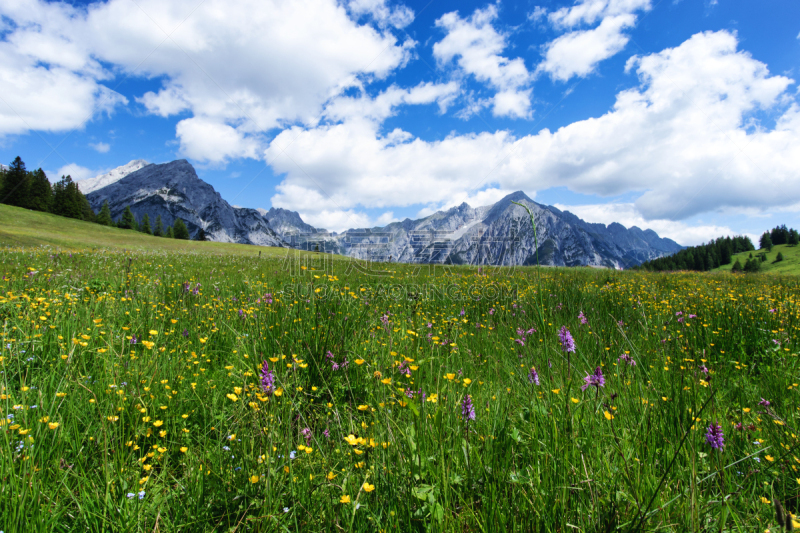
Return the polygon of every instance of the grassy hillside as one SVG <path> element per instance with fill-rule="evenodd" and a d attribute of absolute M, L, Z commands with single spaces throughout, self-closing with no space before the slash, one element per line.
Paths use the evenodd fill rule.
<path fill-rule="evenodd" d="M 716 271 L 730 271 L 737 258 L 738 258 L 743 267 L 751 252 L 755 258 L 758 253 L 767 252 L 767 261 L 761 263 L 761 272 L 773 274 L 785 274 L 800 275 L 800 246 L 778 245 L 773 247 L 772 251 L 761 250 L 750 252 L 745 252 L 734 255 L 730 264 L 719 267 Z M 779 252 L 783 255 L 784 259 L 779 262 L 774 262 Z"/>
<path fill-rule="evenodd" d="M 34 246 L 47 245 L 69 250 L 92 250 L 96 249 L 154 251 L 176 251 L 201 252 L 222 255 L 256 255 L 261 254 L 285 256 L 286 249 L 237 244 L 187 241 L 156 237 L 129 230 L 107 227 L 92 223 L 66 218 L 59 216 L 0 204 L 0 246 Z"/>

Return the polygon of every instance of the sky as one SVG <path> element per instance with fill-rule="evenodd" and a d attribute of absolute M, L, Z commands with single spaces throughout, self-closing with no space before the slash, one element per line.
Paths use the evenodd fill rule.
<path fill-rule="evenodd" d="M 795 0 L 609 0 L 486 2 L 435 0 L 110 0 L 104 2 L 0 0 L 0 163 L 21 156 L 29 169 L 43 168 L 52 182 L 67 173 L 77 180 L 93 177 L 137 158 L 160 164 L 184 157 L 230 204 L 255 208 L 280 207 L 296 211 L 311 225 L 336 231 L 422 217 L 459 204 L 488 205 L 519 189 L 539 203 L 570 211 L 588 221 L 649 228 L 686 246 L 726 235 L 758 235 L 780 223 L 800 229 L 800 3 Z"/>

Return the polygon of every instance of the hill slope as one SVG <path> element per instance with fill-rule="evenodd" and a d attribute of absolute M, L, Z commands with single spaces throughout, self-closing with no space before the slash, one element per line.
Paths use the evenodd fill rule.
<path fill-rule="evenodd" d="M 119 250 L 166 251 L 199 251 L 223 255 L 239 255 L 256 256 L 260 253 L 276 256 L 285 256 L 289 250 L 284 248 L 256 247 L 249 245 L 228 243 L 188 241 L 156 237 L 129 230 L 108 227 L 92 223 L 6 205 L 0 204 L 0 246 L 35 246 L 46 245 L 71 250 L 102 249 Z"/>
<path fill-rule="evenodd" d="M 755 256 L 759 253 L 765 252 L 767 255 L 767 261 L 761 263 L 761 272 L 772 274 L 785 274 L 800 275 L 800 246 L 780 245 L 775 245 L 770 253 L 763 249 L 752 252 L 743 252 L 733 255 L 731 264 L 721 266 L 713 271 L 730 271 L 737 258 L 743 266 L 751 253 Z M 783 261 L 775 262 L 776 257 L 779 252 L 784 256 Z"/>

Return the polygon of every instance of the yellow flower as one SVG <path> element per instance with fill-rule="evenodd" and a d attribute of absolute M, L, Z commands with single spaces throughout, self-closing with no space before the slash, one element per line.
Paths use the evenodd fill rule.
<path fill-rule="evenodd" d="M 31 430 L 29 429 L 21 429 L 18 431 L 19 435 L 24 435 L 28 434 Z"/>
<path fill-rule="evenodd" d="M 163 447 L 162 447 L 157 448 L 157 449 L 159 453 L 163 453 L 167 451 L 167 448 Z"/>
<path fill-rule="evenodd" d="M 354 446 L 358 444 L 358 440 L 354 435 L 350 434 L 348 436 L 344 438 L 345 441 L 352 446 Z"/>
<path fill-rule="evenodd" d="M 149 333 L 151 335 L 156 335 L 159 333 L 155 330 L 150 330 Z"/>
<path fill-rule="evenodd" d="M 605 410 L 604 415 L 607 420 L 611 420 L 614 418 L 616 418 L 608 411 L 606 411 Z"/>
<path fill-rule="evenodd" d="M 185 447 L 181 447 L 180 450 L 182 453 L 186 453 L 188 450 L 188 448 L 184 446 Z"/>
<path fill-rule="evenodd" d="M 119 417 L 117 416 L 108 416 L 107 419 L 108 421 L 115 422 L 119 420 Z"/>
<path fill-rule="evenodd" d="M 59 398 L 62 398 L 66 396 L 66 393 L 62 392 L 60 392 L 55 395 Z"/>
<path fill-rule="evenodd" d="M 235 402 L 239 400 L 238 399 L 236 395 L 230 393 L 226 395 L 226 397 Z"/>
<path fill-rule="evenodd" d="M 455 378 L 455 374 L 453 373 L 447 373 L 445 377 L 449 380 L 453 380 Z"/>
<path fill-rule="evenodd" d="M 274 395 L 277 397 L 280 397 L 283 393 L 283 389 L 281 388 L 279 388 L 274 391 Z"/>
<path fill-rule="evenodd" d="M 761 498 L 761 502 L 765 504 L 771 504 L 771 501 L 765 497 L 763 495 Z"/>
<path fill-rule="evenodd" d="M 362 489 L 366 492 L 372 492 L 375 488 L 375 486 L 370 484 L 366 482 L 362 485 Z"/>
<path fill-rule="evenodd" d="M 149 477 L 144 477 L 140 479 L 139 483 L 140 485 L 144 484 L 148 481 Z"/>
<path fill-rule="evenodd" d="M 259 481 L 259 476 L 257 475 L 252 475 L 249 479 L 251 483 L 255 484 L 256 483 Z"/>
<path fill-rule="evenodd" d="M 158 420 L 153 423 L 153 426 L 158 427 L 162 426 L 164 421 Z"/>
<path fill-rule="evenodd" d="M 52 422 L 48 424 L 49 429 L 54 430 L 58 428 L 59 424 L 60 423 L 54 422 Z"/>
<path fill-rule="evenodd" d="M 552 389 L 552 392 L 555 394 L 559 394 L 560 390 L 561 389 Z"/>
<path fill-rule="evenodd" d="M 767 460 L 770 462 L 774 462 L 774 458 L 772 456 L 768 455 L 766 455 L 765 458 Z"/>
<path fill-rule="evenodd" d="M 391 378 L 384 378 L 381 382 L 388 385 L 391 384 L 392 381 Z"/>
<path fill-rule="evenodd" d="M 367 405 L 359 405 L 357 409 L 361 411 L 365 411 L 369 409 L 369 406 Z"/>
<path fill-rule="evenodd" d="M 336 476 L 336 474 L 334 472 L 330 471 L 326 476 L 328 480 L 333 480 Z M 799 479 L 798 481 L 800 481 Z"/>
<path fill-rule="evenodd" d="M 362 359 L 356 359 L 355 362 L 358 365 L 362 365 L 365 361 Z"/>
<path fill-rule="evenodd" d="M 306 446 L 305 451 L 307 454 L 311 454 L 313 452 L 313 448 L 309 447 L 307 447 Z"/>
<path fill-rule="evenodd" d="M 152 466 L 153 465 L 147 464 L 146 464 L 141 467 L 146 471 L 147 471 L 151 470 Z"/>
<path fill-rule="evenodd" d="M 469 378 L 464 378 L 463 380 L 464 386 L 468 386 L 473 381 Z"/>
<path fill-rule="evenodd" d="M 340 499 L 340 503 L 344 504 L 348 504 L 351 501 L 349 496 L 347 495 L 343 495 Z"/>
<path fill-rule="evenodd" d="M 434 393 L 427 397 L 427 400 L 428 402 L 437 403 L 438 399 L 438 394 Z"/>
<path fill-rule="evenodd" d="M 151 419 L 151 417 L 147 416 L 142 418 L 143 422 L 149 422 Z"/>
<path fill-rule="evenodd" d="M 234 390 L 235 394 L 240 395 L 242 391 L 242 388 L 240 387 L 234 387 Z"/>

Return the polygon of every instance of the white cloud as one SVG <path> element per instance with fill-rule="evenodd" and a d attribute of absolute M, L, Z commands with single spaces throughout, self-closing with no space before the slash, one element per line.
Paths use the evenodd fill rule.
<path fill-rule="evenodd" d="M 600 62 L 620 52 L 627 44 L 630 37 L 623 31 L 634 26 L 637 18 L 632 13 L 641 10 L 646 11 L 652 8 L 649 0 L 583 0 L 570 7 L 565 7 L 549 14 L 548 18 L 556 29 L 570 29 L 583 25 L 591 25 L 599 21 L 599 25 L 594 28 L 571 31 L 559 37 L 545 45 L 545 60 L 537 67 L 537 72 L 546 71 L 553 79 L 565 81 L 574 76 L 585 77 L 594 71 Z"/>
<path fill-rule="evenodd" d="M 110 150 L 110 145 L 106 143 L 102 142 L 97 142 L 99 143 L 89 143 L 89 146 L 95 150 L 100 153 L 108 153 Z"/>
<path fill-rule="evenodd" d="M 56 171 L 54 176 L 48 176 L 49 180 L 53 182 L 60 181 L 61 177 L 69 175 L 73 181 L 81 180 L 95 177 L 99 173 L 97 172 L 74 163 L 70 163 L 61 167 Z"/>
<path fill-rule="evenodd" d="M 16 113 L 0 108 L 0 133 L 18 133 L 33 129 L 57 130 L 79 128 L 98 113 L 128 101 L 98 83 L 110 77 L 100 62 L 111 64 L 121 74 L 165 79 L 163 89 L 136 98 L 149 112 L 165 117 L 186 111 L 204 123 L 227 125 L 245 137 L 290 123 L 314 124 L 327 100 L 364 79 L 383 78 L 408 60 L 413 42 L 400 43 L 390 32 L 352 21 L 345 7 L 334 0 L 207 0 L 200 4 L 193 0 L 111 0 L 76 9 L 65 3 L 48 3 L 41 0 L 5 1 L 2 14 L 17 25 L 0 44 L 0 83 L 3 87 L 2 97 Z M 371 10 L 374 17 L 398 25 L 410 15 L 409 9 L 399 5 L 390 9 L 379 1 L 358 1 L 355 7 Z M 179 133 L 184 153 L 202 154 L 207 145 L 203 135 L 191 136 L 184 130 Z M 230 142 L 230 154 L 216 148 L 214 158 L 241 157 L 242 146 Z M 194 147 L 187 145 L 196 138 L 200 144 Z"/>
<path fill-rule="evenodd" d="M 246 136 L 240 131 L 222 122 L 203 118 L 194 117 L 177 122 L 176 132 L 180 142 L 180 154 L 192 159 L 214 163 L 220 163 L 231 157 L 254 158 L 258 156 L 259 141 L 254 136 Z"/>
<path fill-rule="evenodd" d="M 540 64 L 539 69 L 550 74 L 553 79 L 566 81 L 575 76 L 584 77 L 593 72 L 600 62 L 618 53 L 627 45 L 629 38 L 622 30 L 633 26 L 635 22 L 635 16 L 627 14 L 605 17 L 598 27 L 590 30 L 570 32 L 557 38 L 546 45 L 545 60 Z"/>
<path fill-rule="evenodd" d="M 494 100 L 494 115 L 499 116 L 508 116 L 518 118 L 529 117 L 531 90 L 523 90 L 531 82 L 531 76 L 521 58 L 509 59 L 501 55 L 507 45 L 506 36 L 500 33 L 491 24 L 497 17 L 497 6 L 491 5 L 482 10 L 478 9 L 467 19 L 461 19 L 457 12 L 447 13 L 436 21 L 436 25 L 446 30 L 446 36 L 433 47 L 434 56 L 442 67 L 455 59 L 459 69 L 499 91 Z"/>
<path fill-rule="evenodd" d="M 356 119 L 366 119 L 380 123 L 394 114 L 397 107 L 401 105 L 416 105 L 438 103 L 440 112 L 445 112 L 447 108 L 460 91 L 458 83 L 450 82 L 446 84 L 422 83 L 412 89 L 403 89 L 393 85 L 373 98 L 363 93 L 357 97 L 341 96 L 333 99 L 325 108 L 324 116 L 331 121 L 344 121 Z"/>
<path fill-rule="evenodd" d="M 399 29 L 408 26 L 414 19 L 414 12 L 406 6 L 402 5 L 391 7 L 387 6 L 386 0 L 352 0 L 347 4 L 349 9 L 356 17 L 368 14 L 372 16 L 381 26 L 385 26 L 389 25 Z"/>
<path fill-rule="evenodd" d="M 615 105 L 604 115 L 575 122 L 552 132 L 546 129 L 518 139 L 502 131 L 450 136 L 439 141 L 427 142 L 400 130 L 382 136 L 374 122 L 354 121 L 311 128 L 295 127 L 284 131 L 271 142 L 265 154 L 276 172 L 285 175 L 272 204 L 317 213 L 324 209 L 378 208 L 419 204 L 438 206 L 485 184 L 500 191 L 533 191 L 562 186 L 577 192 L 607 196 L 639 191 L 636 208 L 645 220 L 682 220 L 702 212 L 726 209 L 771 209 L 800 203 L 800 151 L 800 105 L 786 105 L 792 98 L 787 90 L 794 81 L 782 76 L 771 76 L 766 66 L 738 49 L 735 36 L 725 31 L 697 34 L 680 45 L 651 55 L 630 59 L 627 70 L 640 78 L 638 86 L 618 93 Z M 771 131 L 755 121 L 756 112 L 778 117 Z"/>
<path fill-rule="evenodd" d="M 570 7 L 564 7 L 549 14 L 548 18 L 555 27 L 562 28 L 571 28 L 583 24 L 592 24 L 608 16 L 615 16 L 623 14 L 629 14 L 639 10 L 647 11 L 652 8 L 650 0 L 580 0 Z"/>
<path fill-rule="evenodd" d="M 544 19 L 547 15 L 547 9 L 542 6 L 535 6 L 532 12 L 528 13 L 527 18 L 534 23 Z"/>

